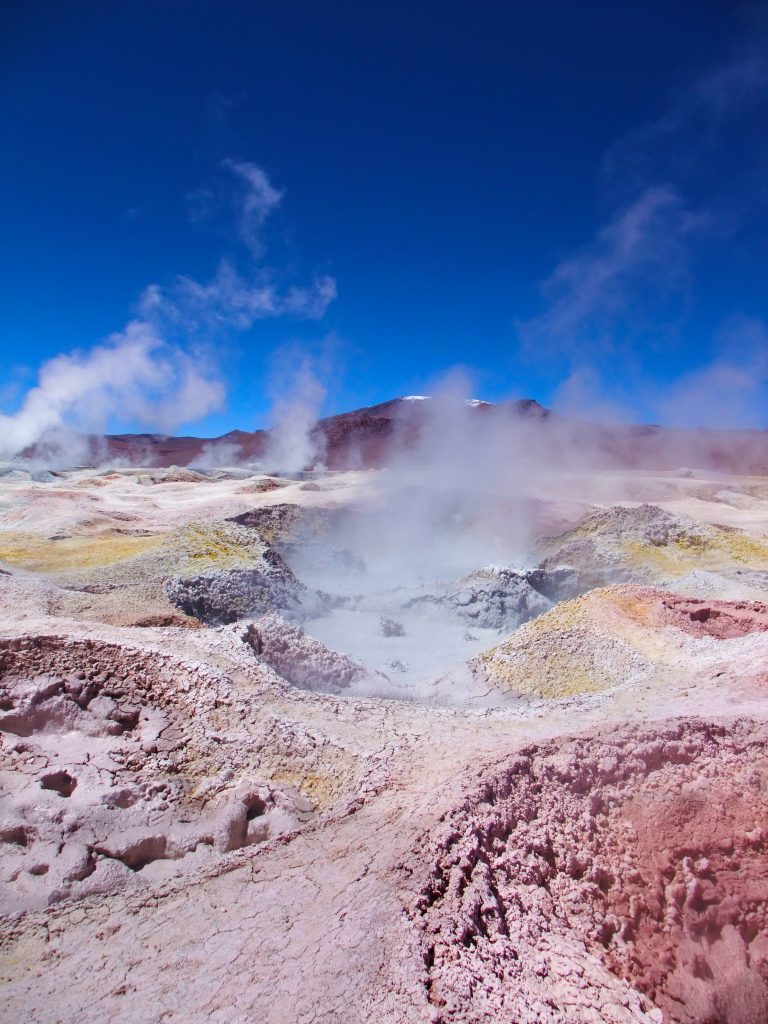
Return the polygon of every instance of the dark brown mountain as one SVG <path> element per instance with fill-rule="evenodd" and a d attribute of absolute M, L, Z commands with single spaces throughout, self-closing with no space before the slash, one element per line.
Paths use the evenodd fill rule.
<path fill-rule="evenodd" d="M 718 431 L 703 429 L 679 430 L 657 426 L 609 425 L 562 419 L 532 399 L 506 403 L 453 402 L 459 413 L 453 419 L 453 436 L 466 425 L 475 444 L 509 445 L 511 455 L 517 449 L 530 458 L 540 458 L 557 465 L 592 466 L 605 469 L 638 468 L 673 470 L 686 466 L 743 473 L 768 474 L 768 431 L 746 430 Z M 439 417 L 450 402 L 406 397 L 324 418 L 318 422 L 312 433 L 323 462 L 331 469 L 382 467 L 394 452 L 413 447 L 420 437 L 433 444 L 443 444 Z M 172 437 L 153 434 L 108 435 L 91 439 L 94 464 L 114 459 L 138 465 L 156 466 L 187 465 L 206 457 L 206 453 L 224 456 L 235 445 L 239 462 L 259 461 L 268 449 L 269 431 L 234 431 L 216 438 Z"/>

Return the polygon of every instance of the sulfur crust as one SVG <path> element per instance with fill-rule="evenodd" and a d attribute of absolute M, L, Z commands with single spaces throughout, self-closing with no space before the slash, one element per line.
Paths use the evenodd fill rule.
<path fill-rule="evenodd" d="M 649 566 L 662 575 L 674 578 L 684 576 L 694 569 L 705 570 L 715 570 L 727 567 L 735 562 L 745 565 L 752 569 L 768 569 L 768 543 L 742 534 L 718 531 L 714 537 L 706 538 L 696 536 L 679 538 L 663 546 L 656 546 L 635 541 L 627 542 L 620 548 L 627 564 L 637 566 Z"/>
<path fill-rule="evenodd" d="M 622 587 L 612 586 L 597 589 L 584 596 L 564 602 L 522 627 L 520 631 L 500 644 L 478 655 L 474 661 L 488 681 L 502 690 L 522 695 L 553 699 L 603 691 L 647 672 L 653 664 L 662 664 L 675 656 L 676 640 L 654 626 L 648 598 L 643 593 L 627 593 Z"/>
<path fill-rule="evenodd" d="M 172 545 L 179 550 L 180 558 L 178 569 L 182 574 L 198 573 L 210 569 L 224 569 L 237 567 L 247 563 L 260 560 L 264 550 L 264 546 L 260 539 L 251 532 L 240 529 L 229 524 L 193 524 L 183 528 L 173 539 Z"/>
<path fill-rule="evenodd" d="M 501 644 L 478 655 L 475 662 L 489 681 L 504 691 L 550 699 L 558 699 L 580 694 L 601 692 L 621 682 L 628 674 L 643 670 L 646 660 L 621 637 L 604 629 L 593 612 L 595 594 L 565 602 L 523 627 L 519 632 Z M 607 591 L 599 591 L 598 603 Z"/>
<path fill-rule="evenodd" d="M 21 532 L 5 532 L 0 537 L 0 561 L 32 572 L 49 573 L 65 570 L 97 568 L 130 559 L 160 545 L 163 540 L 163 535 L 131 536 L 122 534 L 106 533 L 91 536 L 69 537 L 56 540 Z"/>

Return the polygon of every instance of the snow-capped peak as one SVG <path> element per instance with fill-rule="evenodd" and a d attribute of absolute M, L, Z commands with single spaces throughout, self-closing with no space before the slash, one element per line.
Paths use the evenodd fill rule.
<path fill-rule="evenodd" d="M 471 407 L 486 406 L 493 404 L 484 400 L 473 398 L 471 399 L 465 399 L 463 402 Z M 431 396 L 417 395 L 410 395 L 408 396 L 403 396 L 402 401 L 426 401 L 431 400 Z"/>

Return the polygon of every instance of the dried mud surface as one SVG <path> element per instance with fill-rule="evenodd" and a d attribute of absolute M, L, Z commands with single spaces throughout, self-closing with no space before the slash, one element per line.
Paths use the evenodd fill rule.
<path fill-rule="evenodd" d="M 127 886 L 174 877 L 227 852 L 292 829 L 312 815 L 313 803 L 292 787 L 267 785 L 259 776 L 257 759 L 240 760 L 236 776 L 234 759 L 225 756 L 224 736 L 214 746 L 209 737 L 214 708 L 217 726 L 223 695 L 214 674 L 167 662 L 168 658 L 117 645 L 87 640 L 71 643 L 57 637 L 27 637 L 0 643 L 0 730 L 4 735 L 2 766 L 3 809 L 0 828 L 3 880 L 0 913 L 41 908 L 64 899 L 117 891 Z"/>
<path fill-rule="evenodd" d="M 531 565 L 490 568 L 418 593 L 431 615 L 445 615 L 441 639 L 481 621 L 496 639 L 470 661 L 434 678 L 418 699 L 386 699 L 388 680 L 363 661 L 319 642 L 311 628 L 345 600 L 312 588 L 293 567 L 309 554 L 338 564 L 344 554 L 328 547 L 330 525 L 365 498 L 373 476 L 354 472 L 306 482 L 174 469 L 5 475 L 0 485 L 0 990 L 4 1021 L 43 1024 L 209 1024 L 414 1024 L 761 1024 L 768 1019 L 768 592 L 768 486 L 762 478 L 637 473 L 556 481 L 533 496 L 540 533 Z M 403 640 L 394 616 L 381 644 Z"/>

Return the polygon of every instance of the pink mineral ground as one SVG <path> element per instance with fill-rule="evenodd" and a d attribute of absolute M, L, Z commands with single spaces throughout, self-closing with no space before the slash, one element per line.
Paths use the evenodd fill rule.
<path fill-rule="evenodd" d="M 742 720 L 731 727 L 683 723 L 651 731 L 636 729 L 566 744 L 527 748 L 486 780 L 478 792 L 447 818 L 440 841 L 427 844 L 434 857 L 431 873 L 412 914 L 422 931 L 430 1001 L 445 1022 L 562 1020 L 563 949 L 571 958 L 567 980 L 585 978 L 585 953 L 654 1001 L 666 1019 L 686 1023 L 764 1024 L 768 1017 L 768 760 L 766 727 Z"/>
<path fill-rule="evenodd" d="M 672 625 L 693 636 L 710 636 L 720 639 L 731 639 L 752 633 L 768 630 L 768 606 L 759 602 L 730 602 L 711 600 L 692 600 L 665 594 L 661 602 L 658 619 L 658 625 Z"/>
<path fill-rule="evenodd" d="M 763 477 L 714 477 L 711 471 L 622 472 L 547 480 L 513 505 L 473 506 L 475 537 L 498 536 L 527 507 L 533 537 L 573 530 L 545 564 L 532 545 L 525 567 L 486 563 L 444 588 L 394 586 L 380 607 L 376 593 L 327 588 L 302 577 L 300 556 L 323 555 L 317 565 L 350 568 L 327 538 L 335 516 L 372 499 L 381 478 L 365 471 L 326 476 L 310 490 L 297 480 L 139 468 L 106 474 L 74 469 L 45 483 L 0 478 L 0 1012 L 10 1024 L 714 1024 L 767 1024 L 768 1008 L 768 488 Z M 436 674 L 405 682 L 396 662 L 407 645 L 426 649 Z M 371 620 L 380 661 L 345 644 L 359 614 Z M 333 645 L 317 626 L 338 622 Z M 400 628 L 381 631 L 380 615 Z M 508 618 L 526 608 L 526 623 Z"/>

